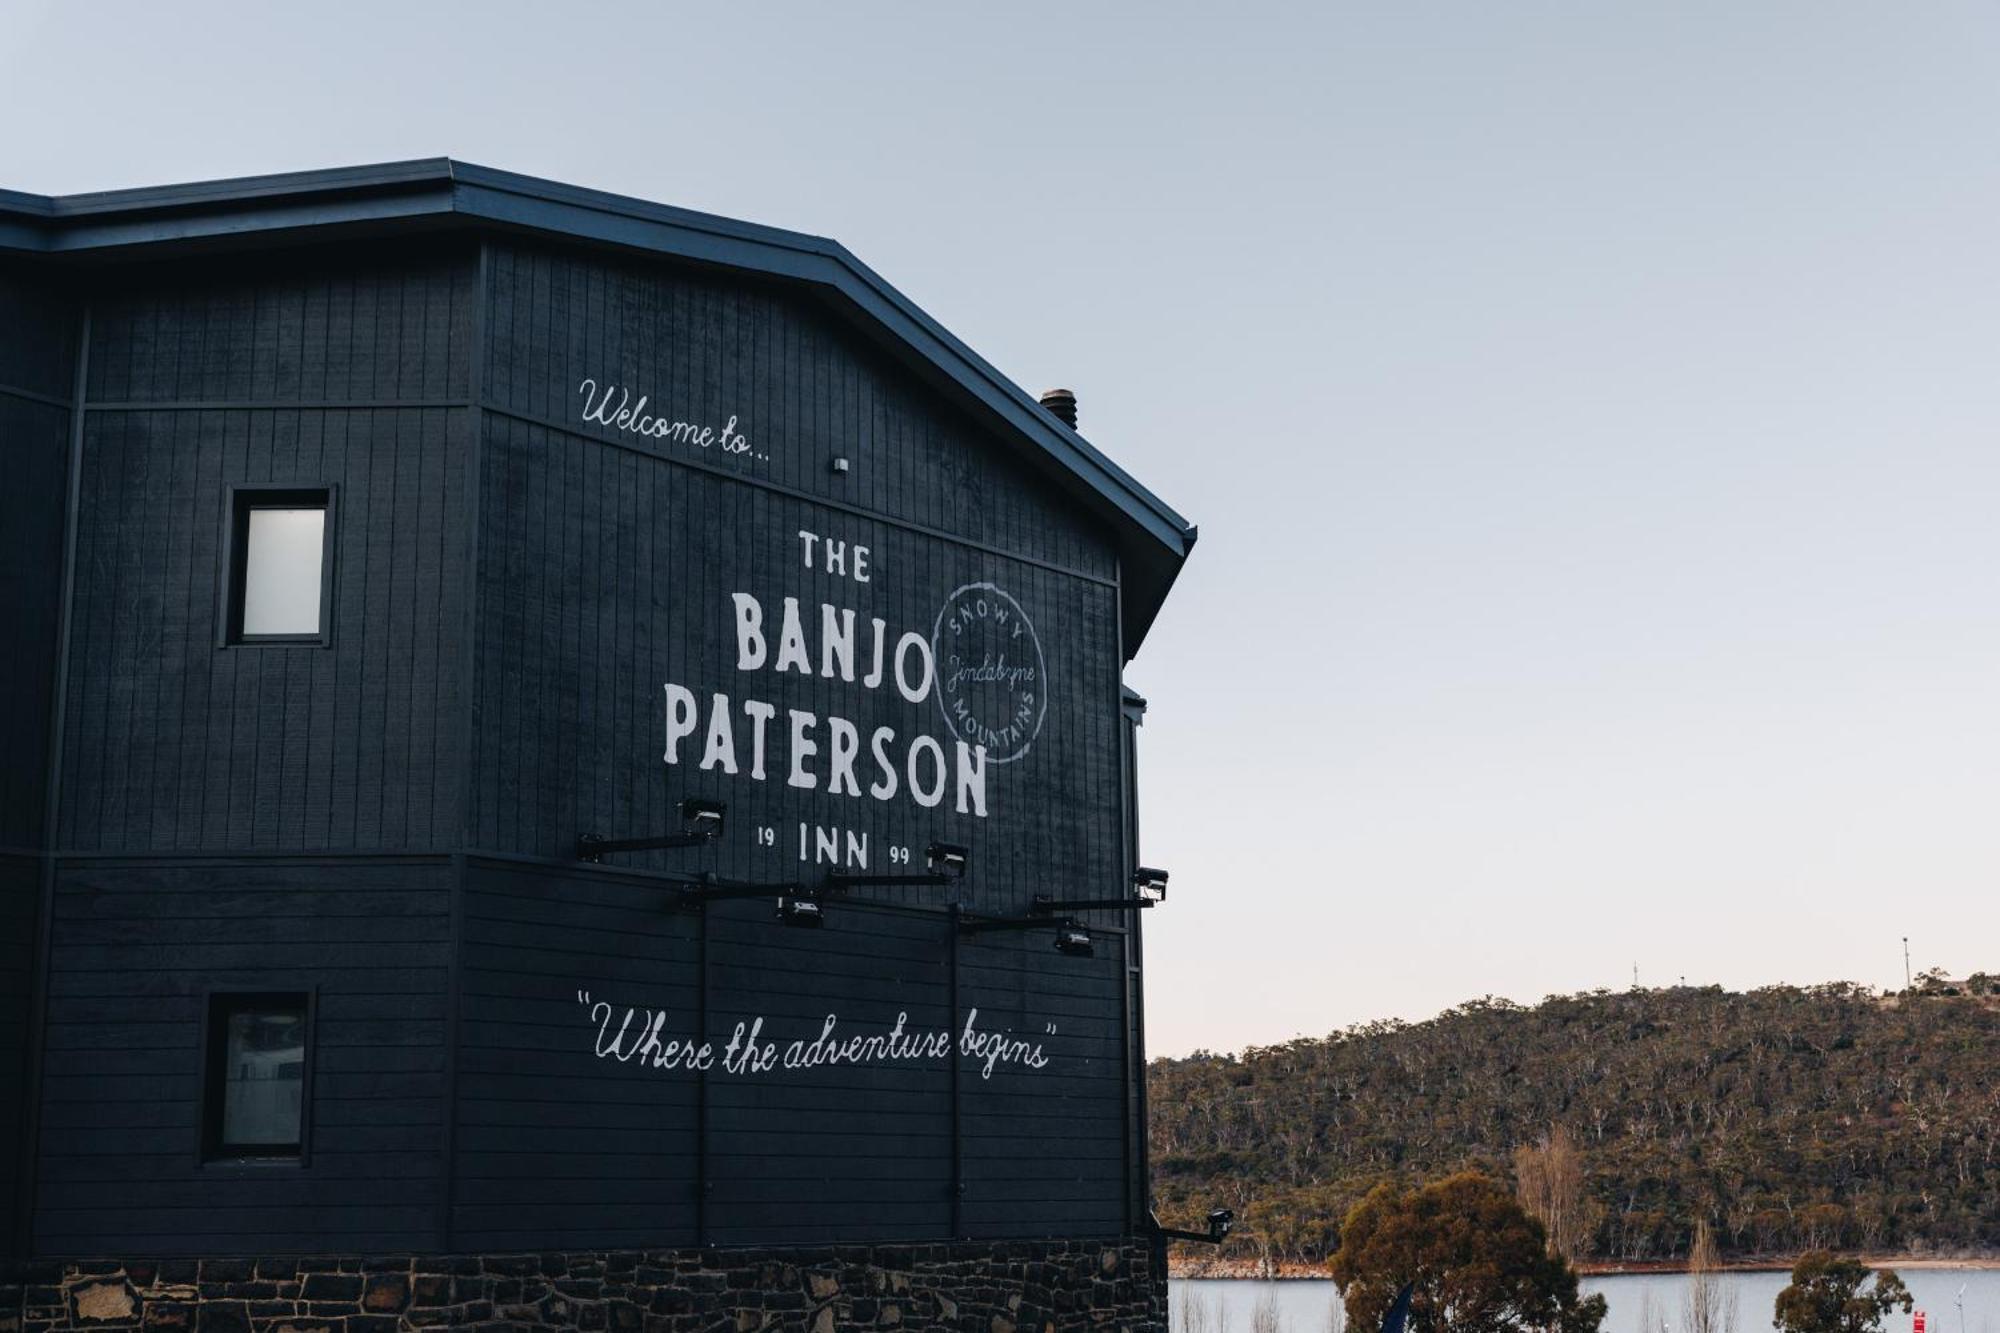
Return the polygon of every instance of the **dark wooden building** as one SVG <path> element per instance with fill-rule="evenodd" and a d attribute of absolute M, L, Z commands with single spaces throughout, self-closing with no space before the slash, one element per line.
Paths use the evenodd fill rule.
<path fill-rule="evenodd" d="M 357 1329 L 477 1322 L 627 1328 L 942 1326 L 1145 1325 L 1161 1312 L 1146 1204 L 1140 911 L 1060 905 L 1132 899 L 1138 866 L 1132 740 L 1142 705 L 1120 682 L 1195 537 L 1188 524 L 1075 433 L 1072 400 L 1038 404 L 834 243 L 444 160 L 53 199 L 0 193 L 0 1054 L 0 1329 L 127 1325 Z"/>

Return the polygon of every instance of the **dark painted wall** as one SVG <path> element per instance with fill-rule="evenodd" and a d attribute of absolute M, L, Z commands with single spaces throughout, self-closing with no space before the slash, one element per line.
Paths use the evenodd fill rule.
<path fill-rule="evenodd" d="M 0 1154 L 0 1258 L 15 1253 L 20 1246 L 21 1211 L 18 1202 L 23 1183 L 28 1046 L 32 1001 L 33 948 L 42 875 L 41 861 L 28 857 L 0 856 L 0 1072 Z"/>
<path fill-rule="evenodd" d="M 701 997 L 689 993 L 693 922 L 663 910 L 660 889 L 579 888 L 516 874 L 512 895 L 468 903 L 468 1006 L 505 1004 L 534 1015 L 520 1052 L 468 1008 L 468 1043 L 487 1033 L 502 1044 L 466 1052 L 463 1116 L 528 1115 L 506 1092 L 548 1098 L 544 1074 L 569 1091 L 553 1109 L 592 1157 L 577 1177 L 535 1186 L 584 1148 L 463 1164 L 507 1181 L 460 1191 L 457 1228 L 483 1245 L 507 1242 L 483 1227 L 537 1216 L 580 1243 L 631 1243 L 650 1226 L 718 1243 L 949 1235 L 1115 1234 L 1131 1219 L 1132 1037 L 1121 937 L 1101 936 L 1097 959 L 1055 956 L 1048 930 L 962 941 L 959 1016 L 949 1017 L 947 901 L 996 917 L 1025 913 L 1032 896 L 1117 897 L 1125 864 L 1116 564 L 1102 535 L 980 429 L 818 306 L 799 297 L 698 275 L 501 248 L 491 255 L 481 534 L 472 838 L 478 847 L 563 859 L 584 831 L 629 837 L 676 827 L 672 803 L 691 793 L 728 802 L 729 830 L 714 848 L 614 856 L 616 863 L 760 882 L 820 882 L 819 829 L 864 839 L 871 871 L 940 839 L 970 846 L 972 871 L 957 887 L 858 889 L 814 935 L 775 926 L 768 902 L 712 908 L 707 1037 L 718 1045 L 760 1015 L 781 1046 L 837 1012 L 842 1033 L 965 1026 L 1043 1044 L 1048 1066 L 961 1075 L 957 1176 L 948 1063 L 706 1079 L 708 1158 L 696 1167 L 689 1081 L 594 1058 L 577 990 L 624 1008 L 667 1008 L 672 1031 L 696 1031 Z M 949 698 L 938 689 L 919 702 L 826 673 L 821 604 L 852 610 L 865 642 L 872 619 L 933 644 L 941 673 L 950 671 L 953 593 L 980 583 L 999 589 L 1029 632 L 986 644 L 1037 670 L 1038 722 L 1018 758 L 988 760 L 985 816 L 897 795 L 875 800 L 866 748 L 877 727 L 893 727 L 892 758 L 916 735 L 930 735 L 955 759 Z M 612 384 L 618 401 L 716 433 L 709 447 L 585 416 Z M 862 793 L 828 791 L 830 717 L 852 721 L 863 743 Z M 869 548 L 869 582 L 806 562 L 801 530 Z M 693 692 L 701 718 L 674 765 L 663 764 L 668 682 Z M 771 659 L 740 670 L 734 593 L 757 597 Z M 774 670 L 784 598 L 799 600 L 811 672 Z M 726 695 L 738 770 L 702 765 L 717 694 Z M 811 714 L 810 790 L 788 782 L 790 710 Z M 771 705 L 764 780 L 754 778 L 746 699 Z M 627 1123 L 632 1142 L 583 1132 L 598 1102 Z M 633 1153 L 658 1184 L 605 1180 Z M 734 455 L 717 447 L 730 422 L 752 447 Z M 497 1126 L 463 1131 L 487 1144 Z"/>
<path fill-rule="evenodd" d="M 16 853 L 44 847 L 49 746 L 60 615 L 59 589 L 66 501 L 76 328 L 75 307 L 60 290 L 21 272 L 0 267 L 0 477 L 0 621 L 9 628 L 0 638 L 0 1256 L 16 1249 L 22 1177 L 34 957 L 42 879 L 40 860 Z"/>
<path fill-rule="evenodd" d="M 0 614 L 10 629 L 0 642 L 0 847 L 40 847 L 43 841 L 49 728 L 58 630 L 59 582 L 66 497 L 76 327 L 74 307 L 63 295 L 27 277 L 0 269 L 0 465 L 4 465 L 6 485 L 0 488 Z"/>
<path fill-rule="evenodd" d="M 1016 916 L 1035 895 L 1118 895 L 1126 866 L 1117 565 L 1101 532 L 982 428 L 811 298 L 698 273 L 508 247 L 272 256 L 255 265 L 107 274 L 94 289 L 59 843 L 67 851 L 57 900 L 34 1250 L 44 1254 L 511 1248 L 1118 1234 L 1137 1224 L 1134 1007 L 1121 916 L 1101 913 L 1096 958 L 1056 956 L 1049 930 L 954 939 L 944 907 Z M 252 1172 L 196 1162 L 200 1020 L 206 989 L 313 987 L 319 992 L 311 1164 Z M 331 647 L 218 648 L 225 487 L 234 480 L 338 487 Z M 664 873 L 820 884 L 819 830 L 873 871 L 916 870 L 933 839 L 969 845 L 973 867 L 961 885 L 858 888 L 811 934 L 776 925 L 768 898 L 688 911 Z M 725 1046 L 738 1024 L 757 1024 L 780 1061 L 769 1071 L 657 1069 L 599 1054 L 599 1005 L 665 1013 L 663 1032 Z M 858 677 L 869 671 L 870 621 L 919 638 L 942 670 L 921 698 L 823 672 L 821 603 L 856 612 Z M 1009 1044 L 989 1076 L 982 1055 L 785 1068 L 832 1014 L 842 1037 L 903 1030 Z M 728 832 L 715 846 L 576 864 L 576 836 L 661 833 L 691 792 L 729 803 Z M 1024 708 L 1033 723 L 986 761 L 983 814 L 956 806 L 958 707 L 993 725 Z M 712 440 L 663 439 L 583 418 L 582 381 L 623 392 Z M 802 563 L 801 529 L 871 550 L 868 582 Z M 948 776 L 941 804 L 912 798 L 906 747 L 934 739 Z M 762 603 L 767 663 L 739 670 L 735 592 Z M 669 682 L 692 692 L 704 723 L 663 763 Z M 858 793 L 829 791 L 834 717 L 856 727 Z M 716 694 L 727 694 L 739 771 L 702 766 Z M 799 599 L 811 669 L 778 672 L 784 598 Z M 787 781 L 792 711 L 812 714 L 811 786 Z M 942 686 L 958 651 L 1035 675 Z M 900 790 L 879 800 L 869 739 L 890 728 Z M 764 778 L 754 777 L 745 699 L 771 706 Z M 962 642 L 949 625 L 975 608 L 996 618 Z M 441 854 L 470 849 L 461 898 Z M 730 421 L 751 447 L 726 453 L 717 434 Z"/>
<path fill-rule="evenodd" d="M 68 850 L 435 849 L 455 844 L 463 674 L 459 647 L 468 554 L 465 408 L 440 405 L 464 399 L 470 362 L 469 257 L 311 262 L 266 272 L 178 268 L 169 276 L 129 275 L 94 298 L 60 842 Z M 218 648 L 225 490 L 234 481 L 338 487 L 331 646 Z"/>
<path fill-rule="evenodd" d="M 671 885 L 649 877 L 475 861 L 465 904 L 454 1243 L 475 1249 L 553 1245 L 821 1243 L 956 1236 L 1117 1235 L 1125 1225 L 1120 959 L 1114 946 L 1093 960 L 1055 956 L 1045 935 L 958 942 L 959 1023 L 949 1018 L 953 937 L 944 914 L 880 906 L 832 909 L 826 927 L 809 933 L 776 925 L 769 901 L 719 903 L 691 912 Z M 963 1061 L 956 1083 L 943 1056 L 811 1068 L 785 1067 L 792 1041 L 812 1042 L 836 1014 L 835 1043 L 860 1034 L 958 1032 L 975 1009 L 977 1031 L 1028 1033 L 1044 1048 L 1046 1068 L 1001 1064 L 987 1077 L 977 1056 Z M 662 1039 L 709 1040 L 720 1054 L 743 1026 L 775 1046 L 777 1065 L 762 1073 L 718 1063 L 706 1072 L 652 1064 L 637 1038 L 660 1013 Z M 953 1169 L 955 1099 L 963 1166 Z"/>
<path fill-rule="evenodd" d="M 657 264 L 624 264 L 599 256 L 542 247 L 495 245 L 489 255 L 485 400 L 506 411 L 606 439 L 626 439 L 656 453 L 902 520 L 1109 579 L 1116 573 L 1112 547 L 1097 523 L 1026 469 L 1019 448 L 1009 448 L 857 334 L 855 327 L 788 289 Z M 753 444 L 748 455 L 638 441 L 633 435 L 581 422 L 580 382 L 588 377 L 650 396 L 649 410 L 722 427 L 732 415 Z M 837 475 L 828 466 L 834 456 L 849 456 L 853 470 Z"/>
<path fill-rule="evenodd" d="M 56 895 L 35 1239 L 37 1252 L 56 1255 L 240 1253 L 435 1247 L 441 1182 L 451 870 L 448 861 L 323 860 L 151 867 L 114 862 L 67 867 Z M 238 1166 L 199 1162 L 201 1035 L 207 993 L 217 989 L 315 992 L 309 1165 Z"/>
<path fill-rule="evenodd" d="M 644 987 L 649 1001 L 674 1013 L 673 1030 L 690 1028 L 699 1003 L 698 920 L 668 909 L 669 887 L 608 873 L 593 876 L 474 861 L 464 907 L 453 1243 L 471 1248 L 676 1243 L 695 1236 L 697 1150 L 691 1134 L 696 1103 L 692 1080 L 629 1076 L 626 1066 L 594 1060 L 587 1011 L 576 992 Z"/>
<path fill-rule="evenodd" d="M 1024 906 L 1029 889 L 1114 887 L 1121 858 L 1117 596 L 1108 544 L 987 439 L 809 303 L 707 280 L 499 250 L 491 259 L 491 399 L 563 425 L 557 430 L 501 412 L 486 413 L 473 830 L 475 846 L 567 857 L 578 833 L 657 831 L 670 797 L 706 789 L 731 801 L 732 834 L 709 869 L 762 878 L 795 869 L 798 821 L 861 828 L 879 844 L 924 846 L 934 836 L 973 844 L 980 872 L 967 881 L 968 906 L 1000 912 Z M 953 590 L 983 581 L 1007 590 L 1027 617 L 1042 660 L 1046 715 L 1026 755 L 989 768 L 987 817 L 825 793 L 826 717 L 936 736 L 949 751 L 954 738 L 936 693 L 920 704 L 821 675 L 821 604 L 853 609 L 863 635 L 872 617 L 929 639 Z M 665 683 L 684 684 L 707 705 L 714 691 L 773 703 L 779 729 L 793 707 L 820 719 L 819 791 L 800 793 L 778 771 L 761 782 L 698 769 L 702 734 L 678 767 L 662 766 Z M 583 423 L 578 383 L 627 385 L 657 413 L 716 426 L 735 418 L 756 452 L 734 457 Z M 731 595 L 742 590 L 759 598 L 774 652 L 783 597 L 798 598 L 814 674 L 739 671 Z M 869 584 L 803 566 L 800 529 L 871 547 Z M 750 829 L 790 824 L 791 842 L 760 853 Z M 685 855 L 653 856 L 630 862 L 684 868 Z M 830 470 L 834 455 L 850 458 L 848 474 Z"/>

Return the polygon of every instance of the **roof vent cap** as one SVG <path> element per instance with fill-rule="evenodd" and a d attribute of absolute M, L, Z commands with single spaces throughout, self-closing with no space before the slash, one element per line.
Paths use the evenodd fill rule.
<path fill-rule="evenodd" d="M 1077 425 L 1077 401 L 1075 393 L 1071 390 L 1063 388 L 1045 390 L 1039 397 L 1040 404 L 1073 430 Z"/>

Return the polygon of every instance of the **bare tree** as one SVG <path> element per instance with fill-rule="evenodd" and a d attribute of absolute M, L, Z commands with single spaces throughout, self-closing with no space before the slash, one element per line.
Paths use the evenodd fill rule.
<path fill-rule="evenodd" d="M 1737 1294 L 1724 1280 L 1718 1251 L 1709 1223 L 1705 1219 L 1696 1221 L 1689 1259 L 1688 1284 L 1683 1297 L 1680 1323 L 1681 1333 L 1736 1333 L 1738 1322 Z"/>
<path fill-rule="evenodd" d="M 1211 1333 L 1210 1325 L 1204 1305 L 1191 1283 L 1182 1283 L 1173 1321 L 1176 1333 Z"/>
<path fill-rule="evenodd" d="M 1635 1327 L 1636 1333 L 1667 1333 L 1665 1320 L 1660 1317 L 1651 1287 L 1647 1285 L 1641 1292 Z"/>
<path fill-rule="evenodd" d="M 1283 1333 L 1283 1323 L 1278 1307 L 1275 1292 L 1267 1285 L 1265 1290 L 1261 1293 L 1252 1312 L 1251 1321 L 1251 1333 Z"/>
<path fill-rule="evenodd" d="M 1515 1156 L 1517 1194 L 1522 1204 L 1546 1229 L 1550 1252 L 1574 1263 L 1582 1250 L 1588 1234 L 1582 1158 L 1566 1128 L 1556 1123 L 1535 1144 L 1518 1146 Z"/>
<path fill-rule="evenodd" d="M 1227 1333 L 1228 1323 L 1223 1310 L 1220 1296 L 1205 1301 L 1192 1282 L 1182 1284 L 1173 1322 L 1176 1333 Z"/>

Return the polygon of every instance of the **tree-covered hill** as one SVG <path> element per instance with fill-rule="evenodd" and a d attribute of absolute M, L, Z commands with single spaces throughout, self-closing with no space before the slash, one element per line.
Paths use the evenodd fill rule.
<path fill-rule="evenodd" d="M 1580 1258 L 1607 1261 L 1667 1260 L 1686 1253 L 1695 1219 L 1707 1218 L 1727 1256 L 1774 1255 L 1824 1247 L 1910 1253 L 1990 1253 L 2000 1244 L 2000 980 L 1982 975 L 1954 985 L 1937 978 L 1897 996 L 1845 984 L 1736 993 L 1689 987 L 1553 997 L 1530 1009 L 1493 999 L 1471 1002 L 1421 1024 L 1377 1023 L 1280 1046 L 1151 1063 L 1152 1183 L 1162 1220 L 1190 1221 L 1214 1206 L 1234 1206 L 1241 1220 L 1224 1258 L 1318 1263 L 1334 1248 L 1344 1211 L 1378 1181 L 1428 1179 L 1471 1165 L 1514 1180 L 1516 1153 L 1555 1132 L 1573 1142 L 1582 1167 Z"/>

